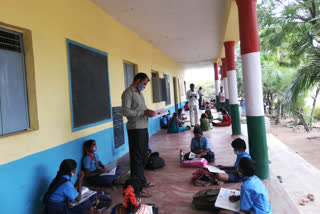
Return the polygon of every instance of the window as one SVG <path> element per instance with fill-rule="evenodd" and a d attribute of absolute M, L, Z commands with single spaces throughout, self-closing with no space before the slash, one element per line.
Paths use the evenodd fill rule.
<path fill-rule="evenodd" d="M 166 105 L 170 105 L 171 103 L 170 87 L 170 81 L 169 76 L 168 74 L 164 74 L 164 84 L 166 96 L 164 97 L 166 97 L 165 102 L 166 100 Z"/>
<path fill-rule="evenodd" d="M 25 64 L 24 53 L 24 48 L 22 34 L 17 32 L 1 28 L 0 29 L 0 99 L 0 135 L 4 135 L 30 129 L 29 128 L 29 115 L 26 82 Z"/>
<path fill-rule="evenodd" d="M 135 74 L 135 65 L 131 63 L 124 62 L 124 70 L 125 84 L 125 88 L 128 88 L 133 82 Z"/>
<path fill-rule="evenodd" d="M 105 122 L 111 121 L 111 109 L 110 92 L 108 68 L 108 57 L 107 53 L 86 46 L 70 40 L 67 41 L 69 64 L 71 99 L 73 131 L 75 131 Z"/>

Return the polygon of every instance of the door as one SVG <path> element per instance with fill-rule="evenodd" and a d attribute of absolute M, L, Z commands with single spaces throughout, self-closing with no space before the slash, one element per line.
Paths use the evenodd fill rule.
<path fill-rule="evenodd" d="M 176 77 L 173 77 L 173 82 L 174 96 L 174 101 L 175 111 L 178 115 L 178 104 L 177 97 L 178 99 L 177 94 L 177 90 Z"/>

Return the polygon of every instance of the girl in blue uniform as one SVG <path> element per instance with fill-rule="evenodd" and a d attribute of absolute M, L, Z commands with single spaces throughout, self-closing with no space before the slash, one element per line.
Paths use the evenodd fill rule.
<path fill-rule="evenodd" d="M 217 180 L 227 182 L 238 182 L 242 181 L 241 178 L 238 173 L 237 169 L 239 165 L 240 159 L 244 157 L 247 157 L 251 159 L 251 157 L 246 151 L 245 153 L 246 148 L 246 144 L 244 140 L 240 138 L 236 138 L 238 139 L 233 140 L 231 144 L 232 148 L 233 147 L 235 155 L 237 156 L 234 166 L 224 166 L 218 165 L 217 167 L 221 169 L 226 171 L 228 173 L 218 173 L 216 176 Z"/>
<path fill-rule="evenodd" d="M 240 200 L 240 212 L 247 214 L 272 214 L 272 209 L 269 200 L 268 190 L 266 188 L 259 178 L 255 175 L 256 169 L 256 165 L 254 161 L 247 157 L 243 157 L 245 158 L 241 158 L 238 169 L 239 174 L 243 177 L 244 182 L 241 187 L 241 191 L 240 196 L 230 196 L 229 200 L 233 202 Z"/>
<path fill-rule="evenodd" d="M 83 166 L 84 168 L 86 181 L 92 185 L 111 186 L 112 186 L 112 182 L 121 174 L 121 166 L 117 166 L 116 171 L 114 175 L 100 175 L 106 172 L 104 166 L 95 152 L 97 151 L 97 146 L 95 140 L 89 140 L 84 143 L 84 149 L 85 155 L 83 159 Z"/>
<path fill-rule="evenodd" d="M 72 200 L 81 201 L 81 184 L 84 176 L 84 172 L 80 171 L 77 176 L 78 178 L 74 186 L 72 183 L 71 178 L 75 173 L 77 165 L 75 161 L 71 159 L 64 159 L 61 164 L 57 175 L 50 185 L 48 191 L 44 196 L 45 210 L 47 214 L 83 214 L 87 212 L 95 203 L 89 200 L 88 200 L 72 208 L 68 208 L 68 201 Z"/>

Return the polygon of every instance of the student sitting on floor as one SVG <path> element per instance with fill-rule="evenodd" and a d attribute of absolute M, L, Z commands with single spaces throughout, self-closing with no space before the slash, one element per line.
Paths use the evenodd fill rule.
<path fill-rule="evenodd" d="M 83 165 L 85 173 L 85 177 L 87 182 L 92 185 L 111 186 L 112 186 L 112 182 L 120 175 L 121 171 L 121 166 L 117 166 L 116 171 L 114 175 L 100 175 L 106 172 L 104 166 L 100 160 L 97 154 L 95 153 L 97 150 L 96 142 L 93 140 L 89 140 L 84 143 L 84 149 L 85 155 L 83 159 Z"/>
<path fill-rule="evenodd" d="M 170 112 L 168 109 L 168 114 L 167 115 L 163 115 L 160 119 L 160 124 L 161 128 L 166 129 L 168 128 L 168 125 L 170 117 Z"/>
<path fill-rule="evenodd" d="M 215 126 L 230 126 L 231 124 L 231 118 L 227 113 L 227 112 L 223 107 L 221 111 L 223 115 L 222 117 L 222 121 L 220 122 L 212 122 L 212 125 Z"/>
<path fill-rule="evenodd" d="M 207 137 L 203 136 L 203 132 L 201 128 L 197 125 L 194 129 L 194 138 L 192 139 L 190 147 L 191 151 L 192 152 L 196 154 L 196 158 L 204 158 L 209 162 L 214 162 L 215 158 L 214 152 L 210 150 L 210 146 Z M 189 158 L 190 152 L 189 152 L 185 154 L 184 159 L 187 160 L 192 160 Z"/>
<path fill-rule="evenodd" d="M 189 111 L 189 105 L 187 101 L 185 105 L 184 104 L 184 109 L 185 111 Z"/>
<path fill-rule="evenodd" d="M 227 172 L 226 174 L 222 173 L 220 173 L 216 174 L 216 176 L 217 180 L 227 182 L 238 182 L 242 181 L 241 178 L 241 177 L 238 173 L 237 169 L 239 165 L 240 160 L 244 157 L 251 158 L 251 157 L 246 151 L 245 153 L 246 148 L 246 144 L 244 140 L 240 138 L 236 138 L 238 139 L 233 140 L 231 144 L 237 157 L 235 162 L 234 165 L 235 166 L 224 166 L 218 165 L 217 167 Z"/>
<path fill-rule="evenodd" d="M 182 123 L 180 119 L 178 119 L 178 117 L 176 113 L 173 113 L 173 115 L 169 122 L 168 129 L 168 133 L 174 133 L 185 132 L 183 131 L 187 130 L 191 128 L 189 127 L 182 126 Z"/>
<path fill-rule="evenodd" d="M 244 182 L 241 187 L 241 191 L 240 196 L 230 196 L 229 201 L 234 202 L 240 200 L 240 209 L 241 213 L 250 214 L 271 214 L 272 210 L 271 206 L 269 202 L 269 196 L 268 191 L 265 186 L 261 181 L 255 174 L 256 170 L 256 165 L 255 161 L 254 161 L 249 158 L 245 157 L 240 160 L 238 171 L 243 178 Z"/>
<path fill-rule="evenodd" d="M 74 186 L 71 181 L 71 177 L 75 174 L 77 164 L 74 160 L 70 159 L 64 159 L 60 165 L 59 171 L 54 179 L 51 183 L 47 192 L 44 197 L 45 209 L 46 214 L 83 214 L 87 212 L 95 203 L 89 200 L 88 200 L 72 208 L 68 208 L 68 201 L 72 200 L 81 201 L 81 193 L 82 181 L 84 177 L 84 172 L 80 171 L 77 176 L 77 180 Z"/>
<path fill-rule="evenodd" d="M 206 113 L 208 120 L 209 118 L 209 123 L 212 123 L 213 121 L 213 116 L 211 110 L 207 110 L 206 112 L 205 110 L 205 115 Z"/>
<path fill-rule="evenodd" d="M 203 131 L 207 131 L 211 129 L 210 127 L 209 120 L 207 117 L 207 115 L 203 113 L 201 116 L 200 122 L 200 126 Z"/>
<path fill-rule="evenodd" d="M 153 214 L 152 210 L 149 209 L 149 205 L 141 203 L 140 198 L 140 194 L 142 190 L 140 186 L 139 185 L 139 181 L 136 179 L 130 178 L 132 179 L 127 180 L 124 186 L 124 191 L 123 193 L 124 199 L 122 204 L 119 204 L 113 207 L 111 214 Z"/>
<path fill-rule="evenodd" d="M 188 118 L 183 115 L 185 114 L 182 114 L 182 108 L 181 108 L 179 109 L 178 110 L 178 118 L 182 121 L 186 120 Z"/>

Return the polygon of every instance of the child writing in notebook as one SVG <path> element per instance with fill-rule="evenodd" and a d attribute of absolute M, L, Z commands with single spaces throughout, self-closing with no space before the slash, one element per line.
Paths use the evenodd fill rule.
<path fill-rule="evenodd" d="M 272 210 L 271 206 L 269 202 L 269 198 L 268 191 L 265 186 L 261 181 L 255 174 L 256 170 L 256 162 L 251 159 L 247 157 L 243 157 L 245 158 L 241 158 L 238 169 L 238 173 L 242 176 L 244 182 L 241 187 L 240 196 L 230 196 L 229 201 L 234 202 L 240 200 L 240 212 L 247 214 L 271 214 Z"/>
<path fill-rule="evenodd" d="M 247 157 L 251 159 L 251 157 L 246 151 L 245 153 L 246 148 L 246 144 L 244 140 L 240 138 L 236 138 L 236 139 L 232 141 L 231 145 L 233 149 L 236 156 L 237 156 L 234 166 L 224 166 L 218 165 L 217 167 L 221 169 L 226 171 L 228 173 L 220 173 L 216 174 L 216 176 L 217 180 L 227 182 L 240 182 L 242 178 L 239 175 L 237 169 L 239 165 L 240 160 L 244 157 Z"/>
<path fill-rule="evenodd" d="M 87 212 L 95 203 L 89 200 L 88 200 L 72 208 L 68 208 L 68 202 L 73 200 L 80 201 L 81 199 L 81 193 L 82 181 L 84 177 L 84 172 L 80 171 L 77 176 L 77 180 L 74 186 L 71 181 L 71 177 L 75 174 L 77 164 L 74 160 L 70 159 L 66 159 L 62 161 L 62 162 L 55 178 L 51 183 L 47 192 L 44 197 L 45 208 L 46 214 L 83 214 Z"/>
<path fill-rule="evenodd" d="M 100 160 L 98 155 L 96 154 L 97 148 L 96 141 L 91 139 L 91 140 L 86 141 L 84 144 L 84 149 L 85 155 L 83 159 L 83 165 L 85 173 L 85 178 L 88 183 L 92 185 L 109 186 L 111 186 L 113 181 L 120 175 L 121 171 L 121 166 L 116 166 L 116 170 L 114 175 L 101 175 L 106 172 L 104 166 Z"/>
<path fill-rule="evenodd" d="M 208 137 L 203 136 L 203 132 L 199 125 L 196 125 L 194 129 L 194 138 L 192 139 L 190 147 L 191 151 L 192 152 L 196 154 L 196 158 L 205 158 L 210 164 L 210 162 L 214 162 L 215 158 L 215 155 L 213 151 L 211 151 L 209 142 L 207 138 Z M 184 155 L 184 159 L 187 160 L 192 160 L 188 157 L 190 156 L 190 152 L 189 152 Z"/>

